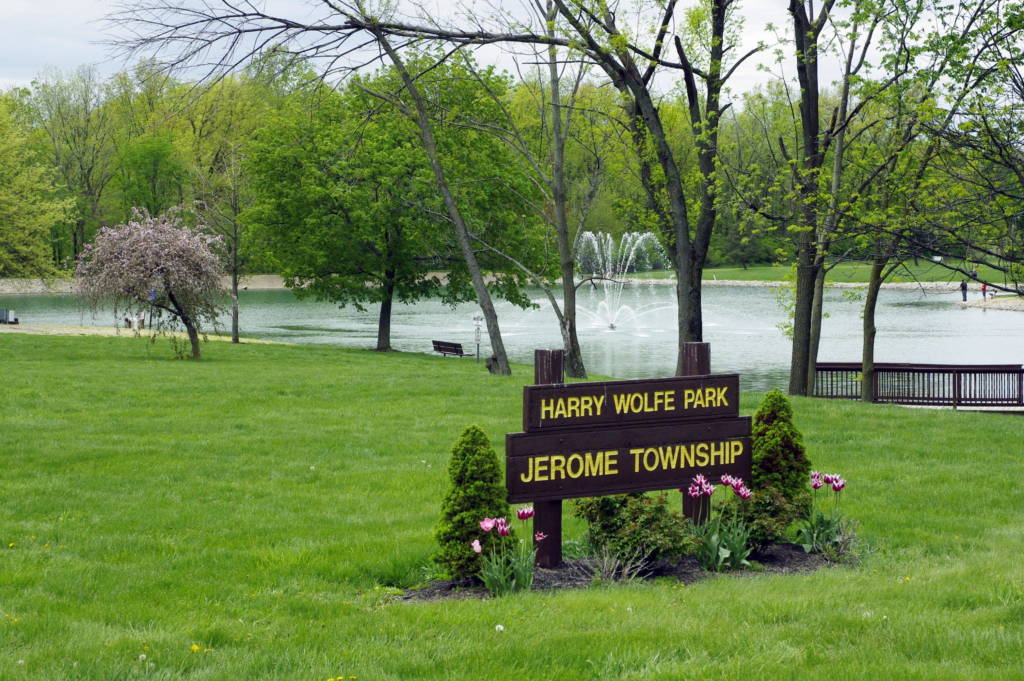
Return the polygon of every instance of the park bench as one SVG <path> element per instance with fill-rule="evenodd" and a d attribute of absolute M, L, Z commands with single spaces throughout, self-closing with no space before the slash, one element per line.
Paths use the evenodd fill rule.
<path fill-rule="evenodd" d="M 18 318 L 14 314 L 13 310 L 4 309 L 0 308 L 0 324 L 18 324 L 19 322 Z"/>
<path fill-rule="evenodd" d="M 433 340 L 432 342 L 434 351 L 446 356 L 451 355 L 461 357 L 468 357 L 472 354 L 464 352 L 462 344 L 443 341 Z"/>

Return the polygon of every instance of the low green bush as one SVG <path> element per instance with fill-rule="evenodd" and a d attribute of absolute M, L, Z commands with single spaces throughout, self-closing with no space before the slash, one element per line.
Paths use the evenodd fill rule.
<path fill-rule="evenodd" d="M 666 494 L 652 495 L 628 494 L 580 499 L 573 502 L 573 514 L 588 522 L 588 540 L 595 553 L 607 552 L 616 557 L 649 561 L 681 556 L 693 550 L 694 542 L 689 522 L 678 513 L 669 509 Z"/>

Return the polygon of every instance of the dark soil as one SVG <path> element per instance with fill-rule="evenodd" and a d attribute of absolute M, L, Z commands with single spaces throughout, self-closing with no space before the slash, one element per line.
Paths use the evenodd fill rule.
<path fill-rule="evenodd" d="M 828 561 L 822 555 L 805 553 L 798 544 L 778 544 L 753 554 L 749 557 L 755 564 L 753 569 L 732 573 L 739 576 L 755 576 L 759 574 L 787 574 L 812 572 L 827 565 Z M 538 590 L 586 588 L 592 584 L 597 567 L 592 559 L 568 559 L 556 568 L 536 568 L 533 589 Z M 439 580 L 430 583 L 424 587 L 407 591 L 401 598 L 405 600 L 452 600 L 472 598 L 485 598 L 490 594 L 479 582 Z M 651 566 L 636 578 L 640 579 L 675 578 L 684 584 L 691 584 L 714 574 L 702 569 L 691 555 L 674 562 L 662 561 Z"/>

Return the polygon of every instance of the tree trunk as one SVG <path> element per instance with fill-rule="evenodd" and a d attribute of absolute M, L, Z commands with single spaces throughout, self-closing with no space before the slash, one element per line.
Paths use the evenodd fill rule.
<path fill-rule="evenodd" d="M 815 283 L 819 266 L 817 241 L 818 211 L 815 202 L 823 156 L 821 152 L 817 37 L 828 16 L 835 0 L 824 0 L 816 18 L 812 22 L 801 0 L 790 0 L 789 11 L 793 17 L 796 69 L 801 90 L 799 103 L 802 145 L 797 186 L 801 208 L 800 229 L 797 238 L 797 277 L 794 306 L 789 392 L 794 395 L 807 395 L 808 365 L 811 360 L 811 325 Z"/>
<path fill-rule="evenodd" d="M 806 385 L 806 395 L 813 395 L 816 376 L 816 365 L 820 341 L 823 310 L 823 291 L 826 272 L 822 264 L 818 261 L 816 268 L 811 309 L 811 319 L 808 348 L 808 355 Z"/>
<path fill-rule="evenodd" d="M 563 130 L 560 78 L 556 47 L 552 44 L 548 49 L 548 70 L 552 120 L 552 170 L 551 185 L 555 225 L 559 252 L 563 297 L 561 326 L 565 351 L 565 367 L 567 375 L 574 378 L 586 378 L 587 375 L 577 335 L 576 316 L 575 261 L 569 230 L 565 178 L 565 145 L 567 131 Z M 554 36 L 554 20 L 558 13 L 550 1 L 546 8 L 548 36 Z"/>
<path fill-rule="evenodd" d="M 377 344 L 376 351 L 383 352 L 391 351 L 390 338 L 391 319 L 395 286 L 395 272 L 389 269 L 385 274 L 378 324 Z"/>
<path fill-rule="evenodd" d="M 813 241 L 807 242 L 801 240 L 799 245 L 796 289 L 793 314 L 793 330 L 789 390 L 791 395 L 807 395 L 808 365 L 810 359 L 810 337 L 814 287 L 817 274 L 814 264 Z"/>
<path fill-rule="evenodd" d="M 441 193 L 461 251 L 472 281 L 487 327 L 494 360 L 487 364 L 492 373 L 510 375 L 511 371 L 501 335 L 496 312 L 472 246 L 468 228 L 452 194 L 440 159 L 431 123 L 421 94 L 400 56 L 380 31 L 373 31 L 377 41 L 387 53 L 399 74 L 415 106 L 415 118 L 420 134 L 421 144 L 431 166 L 438 188 Z"/>
<path fill-rule="evenodd" d="M 184 317 L 183 320 L 192 350 L 191 358 L 197 360 L 201 358 L 200 341 L 196 327 L 194 325 L 188 317 Z"/>
<path fill-rule="evenodd" d="M 871 402 L 875 401 L 874 386 L 874 346 L 876 334 L 875 317 L 876 304 L 882 281 L 883 270 L 889 258 L 877 258 L 873 261 L 863 312 L 862 380 L 861 385 L 861 399 L 866 402 Z"/>
<path fill-rule="evenodd" d="M 231 342 L 235 344 L 239 343 L 239 308 L 238 289 L 239 277 L 237 268 L 233 268 L 231 274 L 231 298 L 232 302 L 231 313 L 231 321 L 232 325 L 231 334 Z"/>

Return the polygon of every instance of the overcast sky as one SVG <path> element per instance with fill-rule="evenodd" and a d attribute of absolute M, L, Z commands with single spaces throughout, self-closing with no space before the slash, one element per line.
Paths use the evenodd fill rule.
<path fill-rule="evenodd" d="M 122 61 L 111 58 L 109 48 L 99 43 L 108 37 L 102 18 L 116 7 L 116 0 L 0 0 L 0 88 L 29 85 L 32 80 L 48 68 L 70 71 L 84 64 L 96 64 L 102 73 L 110 74 L 125 67 Z M 775 37 L 764 30 L 769 21 L 786 28 L 786 0 L 747 0 L 740 9 L 745 18 L 744 50 L 754 46 L 760 40 L 773 43 Z M 758 61 L 767 63 L 771 57 L 767 54 L 753 60 L 735 76 L 731 84 L 733 91 L 745 91 L 765 80 L 765 74 L 754 68 Z M 270 9 L 280 8 L 282 16 L 303 4 L 302 0 L 265 0 Z M 455 5 L 441 0 L 431 0 L 443 13 L 446 7 Z M 498 65 L 509 69 L 511 62 L 492 56 L 484 59 L 498 59 Z"/>

